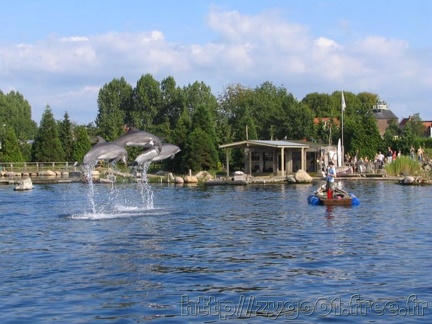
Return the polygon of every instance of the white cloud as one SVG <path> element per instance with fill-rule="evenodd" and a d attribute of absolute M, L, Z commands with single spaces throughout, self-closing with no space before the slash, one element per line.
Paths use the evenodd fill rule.
<path fill-rule="evenodd" d="M 253 15 L 245 15 L 235 11 L 212 11 L 206 18 L 207 24 L 217 36 L 206 43 L 170 43 L 161 31 L 156 30 L 133 33 L 110 32 L 103 34 L 70 36 L 58 38 L 52 37 L 30 44 L 0 45 L 0 90 L 15 89 L 23 94 L 32 106 L 36 122 L 48 103 L 54 111 L 67 111 L 73 121 L 76 117 L 80 123 L 93 122 L 97 112 L 97 97 L 98 89 L 115 78 L 123 77 L 134 86 L 142 74 L 150 73 L 159 81 L 171 74 L 180 86 L 197 81 L 205 81 L 216 92 L 231 83 L 240 83 L 246 86 L 254 87 L 266 81 L 272 81 L 276 86 L 283 85 L 299 99 L 311 92 L 331 92 L 335 90 L 344 90 L 356 93 L 366 91 L 377 93 L 393 107 L 409 106 L 409 102 L 403 102 L 415 93 L 427 118 L 426 108 L 430 108 L 431 102 L 428 96 L 432 89 L 430 53 L 413 51 L 406 41 L 373 35 L 360 39 L 350 40 L 342 44 L 324 34 L 314 38 L 308 27 L 282 20 L 276 11 Z M 405 110 L 400 110 L 399 117 L 405 116 Z M 344 26 L 350 25 L 346 20 Z"/>

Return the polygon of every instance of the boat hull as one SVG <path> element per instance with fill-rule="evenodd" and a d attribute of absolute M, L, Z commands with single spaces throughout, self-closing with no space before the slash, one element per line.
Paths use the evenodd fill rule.
<path fill-rule="evenodd" d="M 307 202 L 312 205 L 336 206 L 340 205 L 341 206 L 352 206 L 359 205 L 360 203 L 359 199 L 354 195 L 339 189 L 335 190 L 333 198 L 327 198 L 327 194 L 323 188 L 320 188 L 312 194 L 308 196 Z"/>
<path fill-rule="evenodd" d="M 352 198 L 334 199 L 323 198 L 319 198 L 320 201 L 322 205 L 328 206 L 331 205 L 339 205 L 346 206 L 353 205 Z"/>

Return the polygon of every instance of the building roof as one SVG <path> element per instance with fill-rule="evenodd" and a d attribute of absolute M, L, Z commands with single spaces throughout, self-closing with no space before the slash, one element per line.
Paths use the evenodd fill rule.
<path fill-rule="evenodd" d="M 219 148 L 233 148 L 240 147 L 261 146 L 279 148 L 309 148 L 309 145 L 304 144 L 300 143 L 292 142 L 281 140 L 245 140 L 247 141 L 243 141 L 231 143 L 227 144 L 219 145 Z"/>
<path fill-rule="evenodd" d="M 332 120 L 334 125 L 339 125 L 340 123 L 339 119 L 338 118 L 322 117 L 315 117 L 314 120 L 314 124 L 319 124 L 320 121 L 325 124 L 326 124 Z"/>
<path fill-rule="evenodd" d="M 397 121 L 398 117 L 389 109 L 377 109 L 379 110 L 374 110 L 373 113 L 376 119 L 396 119 Z"/>

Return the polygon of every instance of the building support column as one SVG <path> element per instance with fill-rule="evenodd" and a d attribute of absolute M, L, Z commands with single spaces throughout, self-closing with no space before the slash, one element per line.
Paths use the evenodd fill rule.
<path fill-rule="evenodd" d="M 226 176 L 229 177 L 229 149 L 226 149 Z"/>
<path fill-rule="evenodd" d="M 284 147 L 282 147 L 281 150 L 281 172 L 282 176 L 285 176 L 285 169 L 284 154 Z"/>

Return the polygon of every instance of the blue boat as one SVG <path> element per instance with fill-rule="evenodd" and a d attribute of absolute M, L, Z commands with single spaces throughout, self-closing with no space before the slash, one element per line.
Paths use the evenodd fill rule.
<path fill-rule="evenodd" d="M 360 200 L 354 195 L 343 190 L 339 188 L 335 188 L 331 198 L 327 197 L 327 192 L 325 186 L 323 186 L 318 189 L 312 194 L 308 196 L 307 200 L 309 204 L 314 205 L 323 205 L 327 206 L 334 205 L 351 206 L 355 206 L 360 204 Z"/>

